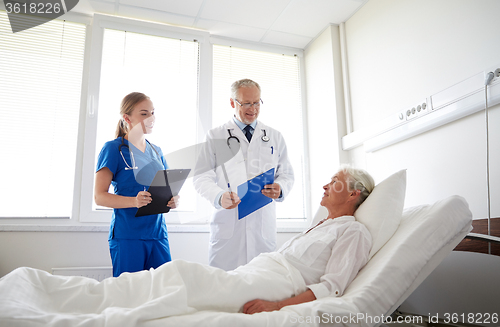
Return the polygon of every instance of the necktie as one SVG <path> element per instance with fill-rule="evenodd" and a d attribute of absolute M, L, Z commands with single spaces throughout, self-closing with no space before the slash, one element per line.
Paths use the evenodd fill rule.
<path fill-rule="evenodd" d="M 244 128 L 246 139 L 247 137 L 248 142 L 250 142 L 252 137 L 252 133 L 250 132 L 254 129 L 249 125 L 248 125 Z"/>

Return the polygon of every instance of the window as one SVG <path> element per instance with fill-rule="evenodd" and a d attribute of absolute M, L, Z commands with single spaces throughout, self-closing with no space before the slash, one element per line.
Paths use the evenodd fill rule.
<path fill-rule="evenodd" d="M 77 216 L 74 221 L 69 220 L 64 224 L 97 223 L 109 223 L 112 214 L 108 208 L 96 208 L 93 197 L 96 161 L 99 152 L 105 142 L 112 139 L 119 119 L 119 107 L 123 96 L 134 91 L 145 92 L 153 101 L 157 118 L 154 131 L 149 140 L 161 147 L 171 168 L 179 168 L 168 155 L 203 142 L 207 130 L 230 119 L 229 90 L 231 83 L 240 78 L 252 78 L 262 86 L 263 107 L 260 119 L 283 133 L 295 173 L 295 184 L 291 193 L 283 204 L 278 204 L 278 218 L 291 218 L 300 224 L 305 216 L 304 175 L 304 149 L 302 125 L 302 103 L 298 56 L 243 49 L 246 44 L 239 48 L 210 44 L 210 33 L 154 23 L 97 14 L 92 17 L 92 30 L 85 30 L 91 19 L 72 16 L 77 22 L 54 20 L 18 33 L 12 34 L 6 13 L 0 11 L 0 94 L 3 123 L 0 132 L 2 140 L 2 159 L 0 163 L 2 178 L 1 198 L 12 205 L 0 207 L 0 217 L 59 218 Z M 183 186 L 181 207 L 166 215 L 167 224 L 184 223 L 205 223 L 211 215 L 212 205 L 195 192 L 191 178 Z M 193 226 L 191 230 L 206 231 L 206 226 Z M 28 198 L 30 205 L 25 205 Z"/>
<path fill-rule="evenodd" d="M 109 29 L 105 28 L 101 69 L 96 149 L 101 149 L 105 142 L 113 139 L 117 123 L 120 118 L 119 107 L 122 98 L 127 94 L 135 91 L 142 92 L 149 96 L 154 103 L 156 120 L 154 132 L 146 138 L 151 142 L 161 147 L 165 156 L 175 151 L 187 148 L 196 143 L 197 86 L 198 78 L 198 43 L 196 42 Z M 192 183 L 187 182 L 183 187 L 181 192 L 182 202 L 182 210 L 194 211 L 196 195 Z M 97 161 L 98 150 L 95 155 Z M 166 162 L 173 168 L 171 163 Z"/>
<path fill-rule="evenodd" d="M 131 92 L 141 92 L 149 96 L 155 108 L 156 121 L 154 131 L 146 138 L 152 143 L 161 147 L 170 168 L 184 168 L 185 158 L 177 158 L 179 150 L 191 148 L 198 142 L 198 107 L 200 48 L 197 35 L 180 35 L 164 25 L 113 18 L 96 15 L 93 26 L 100 26 L 92 38 L 92 44 L 97 46 L 92 56 L 91 69 L 90 109 L 87 118 L 82 195 L 81 221 L 90 222 L 108 222 L 111 216 L 111 209 L 96 206 L 93 197 L 93 187 L 97 157 L 104 143 L 115 138 L 115 130 L 120 117 L 120 104 L 123 97 Z M 199 214 L 202 199 L 198 197 L 190 177 L 181 190 L 182 206 L 165 216 L 167 223 L 205 222 L 209 216 Z M 180 162 L 182 166 L 176 166 L 176 162 Z M 186 156 L 183 151 L 179 156 Z"/>
<path fill-rule="evenodd" d="M 85 42 L 86 24 L 57 20 L 53 20 L 38 26 L 13 34 L 5 11 L 0 11 L 0 90 L 2 125 L 0 136 L 2 147 L 2 160 L 0 160 L 0 170 L 2 174 L 2 186 L 0 194 L 3 203 L 9 204 L 0 207 L 0 217 L 70 217 L 72 210 L 78 125 L 81 97 L 81 89 Z M 29 15 L 30 20 L 36 19 Z"/>
<path fill-rule="evenodd" d="M 224 45 L 213 45 L 213 101 L 212 118 L 213 126 L 218 126 L 228 121 L 235 110 L 229 106 L 230 86 L 234 81 L 244 78 L 249 78 L 257 82 L 261 87 L 261 95 L 263 103 L 259 117 L 260 120 L 281 132 L 286 142 L 290 160 L 294 169 L 295 182 L 291 192 L 283 202 L 277 204 L 277 218 L 287 218 L 302 219 L 306 217 L 304 174 L 305 169 L 303 125 L 302 118 L 303 112 L 300 77 L 300 64 L 298 56 L 292 55 L 238 48 Z"/>

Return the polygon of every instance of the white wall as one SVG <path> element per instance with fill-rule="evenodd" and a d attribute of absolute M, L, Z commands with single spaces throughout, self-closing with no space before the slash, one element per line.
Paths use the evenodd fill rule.
<path fill-rule="evenodd" d="M 107 239 L 109 234 L 105 232 L 0 232 L 0 277 L 19 267 L 26 266 L 40 269 L 50 272 L 52 268 L 71 267 L 86 267 L 111 266 Z M 208 263 L 208 247 L 209 233 L 169 233 L 169 240 L 171 248 L 172 259 L 182 259 L 194 262 Z M 291 233 L 279 233 L 277 238 L 278 246 L 280 246 L 295 234 Z"/>
<path fill-rule="evenodd" d="M 500 1 L 494 0 L 371 0 L 346 22 L 347 47 L 352 101 L 354 130 L 359 130 L 371 125 L 393 113 L 419 102 L 427 97 L 500 63 L 499 21 Z M 351 159 L 356 165 L 364 167 L 379 181 L 398 169 L 408 168 L 407 206 L 433 202 L 452 194 L 459 194 L 467 199 L 475 218 L 486 218 L 486 147 L 485 124 L 483 111 L 373 153 L 365 153 L 362 146 L 350 151 Z M 498 184 L 500 161 L 500 139 L 497 131 L 490 133 L 492 157 L 490 168 L 492 172 L 491 184 Z M 491 110 L 490 131 L 500 127 L 499 106 Z M 500 198 L 500 188 L 492 189 L 492 203 Z M 498 206 L 492 211 L 492 215 L 500 216 Z"/>
<path fill-rule="evenodd" d="M 0 237 L 0 277 L 18 267 L 27 266 L 49 271 L 53 268 L 70 267 L 88 267 L 111 266 L 108 244 L 108 232 L 1 232 Z M 170 233 L 169 238 L 171 249 L 171 254 L 174 259 L 183 259 L 196 262 L 208 263 L 208 233 Z"/>

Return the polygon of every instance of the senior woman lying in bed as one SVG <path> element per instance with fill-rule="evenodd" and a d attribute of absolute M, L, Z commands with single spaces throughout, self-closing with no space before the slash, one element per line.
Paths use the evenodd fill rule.
<path fill-rule="evenodd" d="M 100 282 L 84 277 L 53 276 L 44 271 L 28 268 L 19 268 L 0 279 L 0 324 L 7 323 L 12 326 L 38 322 L 48 325 L 73 325 L 88 324 L 94 326 L 103 325 L 136 326 L 145 321 L 172 316 L 189 314 L 204 310 L 252 313 L 277 310 L 285 306 L 311 301 L 327 296 L 341 296 L 348 285 L 367 261 L 372 242 L 370 234 L 365 226 L 355 220 L 353 214 L 374 188 L 374 182 L 370 175 L 361 170 L 345 167 L 335 174 L 329 183 L 323 187 L 324 194 L 320 204 L 328 209 L 328 217 L 315 226 L 291 239 L 276 252 L 261 254 L 249 263 L 229 272 L 205 265 L 178 260 L 167 263 L 156 269 L 134 273 L 125 273 L 117 278 L 109 278 Z"/>
<path fill-rule="evenodd" d="M 328 210 L 328 217 L 321 221 L 315 226 L 291 239 L 278 250 L 288 262 L 300 272 L 307 286 L 308 290 L 290 298 L 277 302 L 261 300 L 253 300 L 244 305 L 243 312 L 252 314 L 257 312 L 278 310 L 285 306 L 307 302 L 327 296 L 338 296 L 342 295 L 346 287 L 355 277 L 360 269 L 366 264 L 371 247 L 371 236 L 366 227 L 354 219 L 354 212 L 368 196 L 374 188 L 373 178 L 365 171 L 348 167 L 344 167 L 334 175 L 329 183 L 323 186 L 324 194 L 320 204 Z"/>

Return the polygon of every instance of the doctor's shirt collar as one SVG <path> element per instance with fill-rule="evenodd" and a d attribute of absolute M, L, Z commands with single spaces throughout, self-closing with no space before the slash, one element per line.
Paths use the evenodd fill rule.
<path fill-rule="evenodd" d="M 243 130 L 247 125 L 237 119 L 236 116 L 233 116 L 233 120 L 239 128 L 243 131 Z M 255 130 L 257 124 L 257 120 L 256 120 L 249 125 Z"/>

